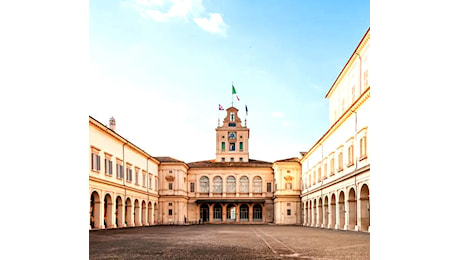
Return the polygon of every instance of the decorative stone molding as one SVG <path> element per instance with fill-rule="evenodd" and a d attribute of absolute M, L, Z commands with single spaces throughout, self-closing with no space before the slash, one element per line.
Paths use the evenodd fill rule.
<path fill-rule="evenodd" d="M 284 176 L 284 178 L 285 180 L 290 182 L 291 181 L 294 179 L 292 176 L 288 175 L 286 176 Z"/>
<path fill-rule="evenodd" d="M 170 182 L 174 181 L 175 177 L 171 175 L 169 175 L 164 178 L 169 182 Z"/>

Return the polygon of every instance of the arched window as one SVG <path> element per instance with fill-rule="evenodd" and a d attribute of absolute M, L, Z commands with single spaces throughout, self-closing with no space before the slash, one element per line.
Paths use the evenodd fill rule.
<path fill-rule="evenodd" d="M 247 176 L 242 176 L 240 179 L 240 193 L 249 193 L 249 180 Z"/>
<path fill-rule="evenodd" d="M 213 179 L 213 192 L 216 193 L 222 193 L 223 189 L 222 182 L 222 178 L 219 176 L 215 176 Z"/>
<path fill-rule="evenodd" d="M 209 191 L 209 181 L 208 177 L 204 176 L 203 175 L 200 179 L 200 192 L 204 193 L 208 193 Z"/>
<path fill-rule="evenodd" d="M 236 181 L 235 177 L 231 176 L 227 177 L 227 187 L 226 192 L 229 193 L 235 193 L 236 191 Z"/>
<path fill-rule="evenodd" d="M 262 193 L 262 181 L 261 177 L 257 176 L 253 179 L 253 187 L 254 193 Z"/>

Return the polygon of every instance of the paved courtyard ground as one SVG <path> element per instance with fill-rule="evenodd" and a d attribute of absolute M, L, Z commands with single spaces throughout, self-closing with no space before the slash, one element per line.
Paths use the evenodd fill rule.
<path fill-rule="evenodd" d="M 89 231 L 89 259 L 96 259 L 370 259 L 370 235 L 366 233 L 322 229 L 297 226 L 251 225 L 193 225 L 191 226 L 157 226 L 93 231 Z"/>

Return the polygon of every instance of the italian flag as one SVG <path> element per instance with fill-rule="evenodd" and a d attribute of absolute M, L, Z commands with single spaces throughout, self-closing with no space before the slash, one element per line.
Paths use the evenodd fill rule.
<path fill-rule="evenodd" d="M 235 94 L 238 101 L 240 101 L 239 97 L 238 97 L 235 89 L 232 83 L 232 94 Z"/>

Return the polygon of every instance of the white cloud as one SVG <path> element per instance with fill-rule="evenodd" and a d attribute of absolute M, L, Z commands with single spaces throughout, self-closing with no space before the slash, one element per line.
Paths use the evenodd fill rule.
<path fill-rule="evenodd" d="M 224 35 L 225 37 L 225 29 L 227 26 L 224 22 L 221 14 L 215 13 L 210 13 L 209 18 L 203 17 L 202 13 L 206 10 L 202 4 L 202 0 L 134 0 L 127 4 L 132 6 L 135 10 L 139 12 L 141 16 L 145 18 L 149 17 L 158 22 L 166 22 L 172 19 L 180 18 L 186 20 L 191 17 L 199 27 L 207 31 Z"/>
<path fill-rule="evenodd" d="M 167 15 L 157 10 L 146 10 L 145 13 L 152 18 L 157 21 L 158 21 L 162 22 L 167 20 L 168 19 Z M 144 14 L 142 13 L 140 14 L 144 16 Z"/>
<path fill-rule="evenodd" d="M 194 21 L 202 28 L 207 31 L 214 33 L 219 33 L 225 35 L 225 31 L 226 25 L 223 21 L 223 19 L 221 15 L 217 13 L 212 13 L 211 12 L 209 20 L 208 18 L 195 18 Z"/>
<path fill-rule="evenodd" d="M 272 116 L 273 115 L 275 117 L 282 117 L 285 115 L 281 112 L 273 112 Z"/>

